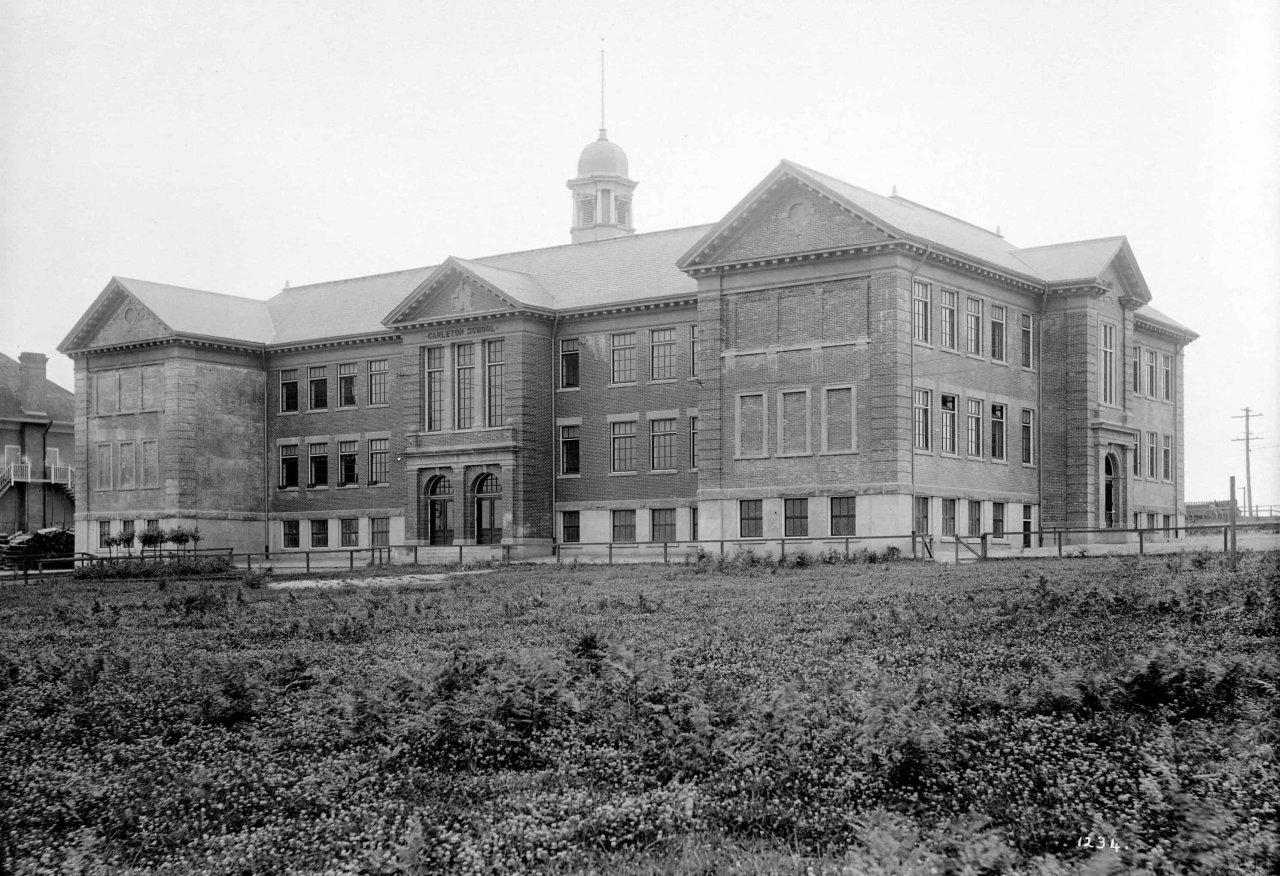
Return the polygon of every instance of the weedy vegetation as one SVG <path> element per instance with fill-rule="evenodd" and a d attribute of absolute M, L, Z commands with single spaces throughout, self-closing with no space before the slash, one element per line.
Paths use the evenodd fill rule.
<path fill-rule="evenodd" d="M 753 556 L 669 566 L 516 568 L 397 588 L 270 589 L 266 574 L 233 581 L 73 580 L 0 588 L 0 871 L 20 873 L 224 874 L 775 873 L 922 874 L 1267 874 L 1276 865 L 1280 554 L 1246 554 L 1235 571 L 1215 558 L 1094 558 L 949 567 L 867 558 L 810 557 L 781 564 Z"/>

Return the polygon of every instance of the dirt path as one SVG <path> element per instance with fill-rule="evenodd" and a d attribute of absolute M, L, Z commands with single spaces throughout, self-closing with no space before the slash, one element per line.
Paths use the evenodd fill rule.
<path fill-rule="evenodd" d="M 318 579 L 301 579 L 269 582 L 265 587 L 272 589 L 326 588 L 353 586 L 362 587 L 383 587 L 425 583 L 437 583 L 455 576 L 493 573 L 494 569 L 477 569 L 436 573 L 422 573 L 368 577 L 341 577 Z"/>

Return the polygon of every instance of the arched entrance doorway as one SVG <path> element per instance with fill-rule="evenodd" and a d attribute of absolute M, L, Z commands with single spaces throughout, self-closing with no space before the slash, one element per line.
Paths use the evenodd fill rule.
<path fill-rule="evenodd" d="M 453 487 L 449 478 L 445 476 L 436 476 L 429 481 L 427 487 L 426 518 L 428 530 L 428 543 L 432 545 L 452 545 L 454 533 L 452 519 Z"/>
<path fill-rule="evenodd" d="M 475 531 L 477 544 L 500 544 L 502 540 L 502 488 L 497 478 L 491 474 L 483 474 L 474 483 L 475 503 Z"/>
<path fill-rule="evenodd" d="M 1114 454 L 1108 453 L 1104 460 L 1104 477 L 1103 516 L 1105 528 L 1116 528 L 1121 525 L 1119 464 Z"/>

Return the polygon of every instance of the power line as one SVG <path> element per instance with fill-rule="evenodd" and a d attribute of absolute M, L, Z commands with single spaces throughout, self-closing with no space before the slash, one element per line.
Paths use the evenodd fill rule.
<path fill-rule="evenodd" d="M 1251 419 L 1262 416 L 1260 413 L 1253 411 L 1247 406 L 1242 409 L 1244 413 L 1240 416 L 1235 416 L 1231 418 L 1245 420 L 1245 434 L 1243 438 L 1232 439 L 1237 442 L 1241 441 L 1245 442 L 1246 460 L 1245 510 L 1247 516 L 1253 517 L 1253 495 L 1251 481 L 1251 442 L 1252 438 L 1251 425 Z"/>

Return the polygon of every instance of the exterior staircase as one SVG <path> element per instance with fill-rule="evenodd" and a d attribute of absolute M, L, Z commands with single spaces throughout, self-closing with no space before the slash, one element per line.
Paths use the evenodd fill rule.
<path fill-rule="evenodd" d="M 15 483 L 50 483 L 58 487 L 74 501 L 75 497 L 74 484 L 74 469 L 69 466 L 46 466 L 36 469 L 41 477 L 32 477 L 32 466 L 28 463 L 12 463 L 0 469 L 0 496 L 3 496 Z"/>

